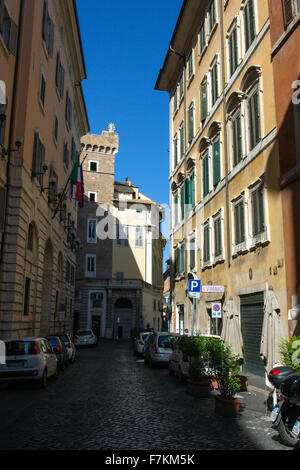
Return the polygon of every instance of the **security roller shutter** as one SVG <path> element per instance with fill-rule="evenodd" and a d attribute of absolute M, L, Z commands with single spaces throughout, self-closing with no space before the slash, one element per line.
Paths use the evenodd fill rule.
<path fill-rule="evenodd" d="M 264 369 L 263 362 L 260 356 L 260 347 L 264 313 L 264 292 L 257 293 L 240 296 L 241 320 L 241 324 L 243 340 L 245 351 L 245 364 L 243 368 L 243 372 L 260 376 L 264 376 Z"/>

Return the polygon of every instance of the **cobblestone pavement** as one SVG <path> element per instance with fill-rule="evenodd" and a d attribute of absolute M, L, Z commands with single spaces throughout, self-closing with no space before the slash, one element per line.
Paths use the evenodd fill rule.
<path fill-rule="evenodd" d="M 48 387 L 44 390 L 35 389 L 31 386 L 11 387 L 0 391 L 0 449 L 95 450 L 229 450 L 289 450 L 279 441 L 277 432 L 270 428 L 270 424 L 264 411 L 263 396 L 246 392 L 241 393 L 244 408 L 239 418 L 226 418 L 214 414 L 214 398 L 194 398 L 187 394 L 186 385 L 178 383 L 175 377 L 169 375 L 167 368 L 148 369 L 141 358 L 136 358 L 129 343 L 102 340 L 97 348 L 77 350 L 77 361 L 61 373 L 57 381 L 49 381 Z"/>

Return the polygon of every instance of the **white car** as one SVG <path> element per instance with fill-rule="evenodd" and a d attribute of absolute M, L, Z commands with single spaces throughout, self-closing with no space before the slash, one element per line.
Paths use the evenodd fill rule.
<path fill-rule="evenodd" d="M 161 332 L 157 332 L 150 335 L 146 343 L 144 353 L 144 361 L 149 367 L 153 367 L 156 364 L 168 365 L 170 356 L 173 351 L 172 347 L 172 343 L 179 335 L 175 333 Z"/>
<path fill-rule="evenodd" d="M 137 355 L 143 355 L 144 351 L 145 343 L 151 332 L 140 332 L 134 341 L 134 354 Z"/>
<path fill-rule="evenodd" d="M 178 378 L 179 382 L 183 382 L 187 379 L 189 371 L 189 356 L 185 355 L 178 344 L 177 345 L 175 341 L 173 348 L 173 350 L 170 356 L 169 363 L 169 370 L 170 374 L 174 374 Z M 201 337 L 207 337 L 221 339 L 220 336 L 207 334 L 202 334 Z"/>
<path fill-rule="evenodd" d="M 60 338 L 64 343 L 66 347 L 68 355 L 68 359 L 70 363 L 73 363 L 75 361 L 76 353 L 76 349 L 74 343 L 73 344 L 72 338 L 70 334 L 64 333 L 66 334 L 60 334 L 58 335 Z"/>
<path fill-rule="evenodd" d="M 92 329 L 81 329 L 76 332 L 74 336 L 74 342 L 75 346 L 96 346 L 98 343 L 98 338 L 94 333 Z"/>
<path fill-rule="evenodd" d="M 58 378 L 59 366 L 57 356 L 46 338 L 24 338 L 17 339 L 5 340 L 5 364 L 0 364 L 0 382 L 24 381 L 31 380 L 42 388 L 46 387 L 48 377 Z"/>

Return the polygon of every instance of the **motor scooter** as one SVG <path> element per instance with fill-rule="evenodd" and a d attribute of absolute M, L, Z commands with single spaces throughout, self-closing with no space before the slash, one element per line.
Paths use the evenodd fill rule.
<path fill-rule="evenodd" d="M 278 431 L 283 441 L 286 445 L 295 447 L 295 446 L 299 445 L 300 433 L 300 374 L 296 374 L 294 373 L 283 380 L 280 386 L 280 392 L 281 394 L 280 399 L 274 408 L 269 419 L 273 422 L 272 427 Z"/>
<path fill-rule="evenodd" d="M 294 374 L 295 372 L 291 367 L 279 365 L 275 365 L 268 374 L 268 381 L 273 385 L 273 390 L 271 391 L 267 400 L 267 403 L 269 411 L 272 411 L 277 404 L 280 399 L 280 387 L 282 382 L 289 376 Z"/>

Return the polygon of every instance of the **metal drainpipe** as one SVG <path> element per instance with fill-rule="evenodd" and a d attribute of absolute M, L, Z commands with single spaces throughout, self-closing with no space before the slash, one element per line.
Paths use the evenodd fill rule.
<path fill-rule="evenodd" d="M 227 246 L 228 266 L 230 269 L 231 263 L 231 257 L 230 234 L 230 226 L 229 213 L 230 209 L 229 204 L 229 198 L 228 175 L 228 162 L 227 139 L 226 109 L 225 80 L 225 63 L 224 40 L 224 29 L 223 6 L 223 0 L 219 0 L 220 10 L 220 18 L 221 50 L 222 72 L 222 83 L 223 91 L 222 89 L 223 99 L 223 111 L 224 133 L 224 137 L 225 159 L 225 178 L 226 200 L 226 213 L 227 235 Z"/>
<path fill-rule="evenodd" d="M 11 157 L 11 152 L 13 141 L 13 129 L 15 121 L 16 107 L 15 105 L 16 101 L 16 91 L 18 78 L 19 64 L 19 56 L 21 40 L 21 34 L 23 14 L 23 0 L 20 0 L 19 20 L 18 25 L 18 36 L 16 54 L 14 75 L 13 88 L 11 110 L 10 126 L 9 130 L 8 155 L 6 170 L 6 189 L 7 187 L 6 196 L 5 207 L 4 224 L 4 228 L 2 238 L 0 260 L 0 266 L 3 265 L 4 246 L 6 238 L 7 218 L 9 196 L 10 184 Z"/>

